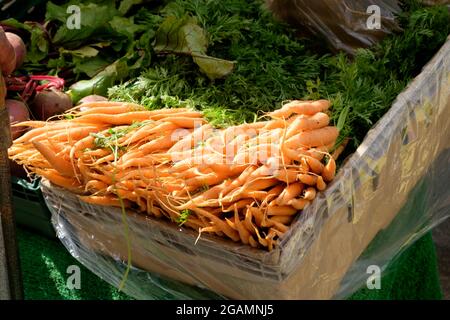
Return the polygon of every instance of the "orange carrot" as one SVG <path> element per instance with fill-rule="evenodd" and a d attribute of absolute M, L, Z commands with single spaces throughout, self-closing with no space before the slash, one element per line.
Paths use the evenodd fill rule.
<path fill-rule="evenodd" d="M 307 207 L 308 204 L 309 206 L 310 201 L 305 199 L 300 198 L 296 198 L 289 201 L 289 205 L 296 209 L 297 210 L 301 210 Z"/>
<path fill-rule="evenodd" d="M 328 100 L 308 101 L 301 101 L 295 100 L 286 104 L 280 109 L 274 111 L 268 114 L 270 117 L 277 118 L 283 118 L 287 119 L 291 115 L 294 113 L 299 114 L 313 115 L 319 112 L 325 111 L 330 107 L 330 103 Z"/>
<path fill-rule="evenodd" d="M 56 156 L 55 150 L 54 150 L 43 143 L 38 141 L 33 141 L 33 145 L 44 157 L 48 161 L 52 167 L 58 171 L 62 175 L 68 177 L 74 177 L 74 168 L 70 162 Z"/>
<path fill-rule="evenodd" d="M 325 190 L 326 186 L 326 184 L 323 179 L 322 176 L 318 176 L 316 185 L 317 189 L 321 191 Z"/>
<path fill-rule="evenodd" d="M 319 112 L 311 116 L 302 115 L 296 118 L 289 126 L 286 133 L 286 138 L 289 138 L 301 131 L 304 131 L 318 129 L 327 126 L 329 123 L 330 119 L 328 115 L 321 112 Z"/>
<path fill-rule="evenodd" d="M 313 200 L 316 196 L 316 192 L 315 188 L 311 187 L 309 187 L 305 190 L 303 198 L 307 200 Z"/>
<path fill-rule="evenodd" d="M 251 235 L 248 230 L 244 227 L 240 220 L 240 218 L 238 212 L 238 208 L 239 210 L 237 203 L 235 203 L 234 206 L 234 221 L 241 240 L 244 244 L 248 244 L 248 240 Z"/>
<path fill-rule="evenodd" d="M 328 162 L 325 166 L 323 171 L 322 174 L 323 179 L 328 182 L 332 181 L 334 178 L 336 169 L 336 165 L 335 161 L 333 157 L 329 157 Z"/>
<path fill-rule="evenodd" d="M 145 111 L 145 108 L 143 106 L 126 104 L 116 105 L 103 106 L 99 105 L 98 106 L 94 108 L 89 106 L 89 104 L 83 104 L 79 106 L 79 108 L 84 111 L 81 111 L 76 114 L 78 116 L 82 116 L 90 114 L 107 114 L 111 115 L 127 113 L 127 112 L 140 111 Z"/>
<path fill-rule="evenodd" d="M 278 205 L 267 206 L 267 214 L 270 215 L 292 215 L 297 213 L 297 210 L 291 206 L 290 205 L 276 206 Z"/>
<path fill-rule="evenodd" d="M 81 184 L 76 180 L 77 179 L 64 177 L 59 174 L 58 171 L 52 169 L 44 170 L 37 168 L 32 169 L 39 175 L 47 179 L 56 185 L 75 192 L 79 192 L 82 191 L 81 186 Z"/>
<path fill-rule="evenodd" d="M 317 176 L 312 175 L 308 174 L 298 174 L 297 179 L 298 177 L 298 180 L 307 185 L 312 186 L 316 185 L 317 181 Z"/>
<path fill-rule="evenodd" d="M 303 190 L 304 187 L 302 183 L 298 182 L 290 184 L 289 184 L 278 197 L 276 200 L 276 203 L 281 206 L 283 205 L 287 205 L 289 201 L 296 197 L 300 195 Z"/>
<path fill-rule="evenodd" d="M 279 169 L 281 170 L 276 170 L 273 175 L 273 176 L 279 180 L 289 184 L 294 182 L 297 181 L 298 175 L 299 175 L 297 171 L 290 169 Z"/>
<path fill-rule="evenodd" d="M 139 147 L 138 150 L 143 152 L 144 154 L 148 154 L 154 152 L 158 150 L 164 150 L 170 148 L 175 142 L 170 135 L 163 135 L 163 136 L 144 144 Z"/>
<path fill-rule="evenodd" d="M 301 147 L 315 147 L 320 146 L 327 145 L 331 143 L 334 143 L 340 133 L 336 127 L 328 126 L 329 127 L 324 127 L 316 130 L 308 131 L 301 132 L 293 136 L 286 141 L 286 146 L 289 148 L 293 148 L 295 149 Z"/>
<path fill-rule="evenodd" d="M 95 138 L 92 136 L 88 136 L 84 138 L 75 143 L 71 149 L 70 154 L 70 158 L 73 159 L 74 159 L 75 156 L 79 156 L 81 151 L 88 148 L 93 148 L 94 146 L 94 142 Z"/>
<path fill-rule="evenodd" d="M 83 201 L 84 202 L 97 205 L 108 206 L 121 207 L 121 202 L 118 198 L 111 196 L 98 196 L 91 195 L 87 196 L 79 196 L 79 199 Z M 127 200 L 123 200 L 124 206 L 129 208 L 130 204 Z"/>

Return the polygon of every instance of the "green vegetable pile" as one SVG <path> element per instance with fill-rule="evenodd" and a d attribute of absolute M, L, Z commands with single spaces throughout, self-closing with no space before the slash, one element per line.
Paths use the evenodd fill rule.
<path fill-rule="evenodd" d="M 446 6 L 423 7 L 417 0 L 404 1 L 403 13 L 397 18 L 403 31 L 390 36 L 371 49 L 360 49 L 354 58 L 342 54 L 332 55 L 322 44 L 323 40 L 298 38 L 295 30 L 274 19 L 271 13 L 265 9 L 262 0 L 201 0 L 181 1 L 105 0 L 94 3 L 83 1 L 69 1 L 62 5 L 48 3 L 44 24 L 6 20 L 1 24 L 24 30 L 30 34 L 28 59 L 23 68 L 28 73 L 43 73 L 57 75 L 66 79 L 66 83 L 72 84 L 69 91 L 74 102 L 90 94 L 109 95 L 110 99 L 136 102 L 153 109 L 164 107 L 189 106 L 202 110 L 210 122 L 219 126 L 254 120 L 264 112 L 278 108 L 284 100 L 325 98 L 333 101 L 333 121 L 341 130 L 340 139 L 351 137 L 349 152 L 353 151 L 376 121 L 387 111 L 396 97 L 445 42 L 450 30 L 450 16 Z M 67 25 L 67 7 L 72 4 L 80 5 L 81 12 L 81 29 L 71 30 Z"/>

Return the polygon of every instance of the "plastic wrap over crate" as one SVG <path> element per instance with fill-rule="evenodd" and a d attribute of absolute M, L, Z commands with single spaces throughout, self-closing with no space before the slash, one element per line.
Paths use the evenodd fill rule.
<path fill-rule="evenodd" d="M 398 0 L 361 0 L 357 1 L 339 0 L 266 0 L 267 4 L 277 17 L 297 27 L 302 31 L 306 28 L 311 33 L 320 36 L 325 39 L 332 48 L 338 50 L 342 50 L 352 54 L 359 48 L 370 46 L 380 40 L 386 35 L 399 28 L 395 19 L 395 15 L 401 11 Z"/>
<path fill-rule="evenodd" d="M 52 213 L 52 221 L 60 239 L 74 257 L 100 277 L 118 287 L 126 270 L 128 252 L 124 229 L 129 228 L 132 267 L 124 286 L 124 292 L 138 299 L 208 298 L 267 299 L 314 299 L 345 298 L 367 283 L 367 266 L 376 265 L 382 271 L 393 258 L 422 235 L 450 215 L 450 41 L 447 42 L 423 71 L 398 97 L 391 108 L 369 132 L 361 145 L 341 168 L 335 180 L 296 219 L 277 247 L 269 252 L 204 234 L 196 243 L 198 234 L 192 230 L 134 212 L 128 212 L 125 225 L 120 209 L 93 205 L 82 202 L 73 194 L 43 181 L 41 187 L 47 203 Z"/>

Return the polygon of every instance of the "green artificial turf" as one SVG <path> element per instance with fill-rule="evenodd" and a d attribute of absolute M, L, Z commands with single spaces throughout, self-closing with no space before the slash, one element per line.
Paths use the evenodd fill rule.
<path fill-rule="evenodd" d="M 130 298 L 100 279 L 78 263 L 58 241 L 48 239 L 19 228 L 18 234 L 25 295 L 25 299 L 65 299 L 88 300 L 94 299 L 115 300 L 125 300 Z M 442 299 L 437 270 L 435 248 L 430 234 L 427 234 L 400 255 L 388 268 L 381 281 L 382 285 L 381 290 L 373 290 L 363 289 L 354 294 L 350 299 L 360 300 L 371 299 Z M 68 277 L 67 268 L 72 265 L 79 265 L 81 272 L 81 289 L 67 289 L 66 282 Z"/>

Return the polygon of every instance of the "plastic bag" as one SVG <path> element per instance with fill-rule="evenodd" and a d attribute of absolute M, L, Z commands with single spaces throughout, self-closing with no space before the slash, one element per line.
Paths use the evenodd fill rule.
<path fill-rule="evenodd" d="M 268 8 L 279 18 L 299 28 L 305 28 L 312 34 L 322 36 L 334 50 L 342 50 L 352 54 L 357 48 L 368 47 L 382 39 L 386 35 L 399 28 L 395 20 L 395 14 L 401 11 L 398 5 L 398 0 L 363 0 L 359 1 L 337 0 L 318 1 L 316 0 L 267 0 Z"/>
<path fill-rule="evenodd" d="M 127 216 L 127 225 L 123 224 L 121 209 L 86 204 L 69 192 L 43 181 L 41 187 L 46 201 L 52 213 L 52 222 L 60 239 L 74 257 L 96 274 L 113 285 L 119 286 L 126 269 L 128 254 L 124 228 L 128 226 L 130 233 L 131 257 L 132 267 L 124 286 L 124 292 L 138 299 L 180 299 L 223 298 L 248 299 L 315 299 L 346 298 L 367 282 L 367 267 L 372 264 L 383 270 L 392 259 L 430 229 L 450 216 L 450 189 L 444 185 L 450 177 L 450 39 L 426 66 L 421 74 L 399 95 L 391 108 L 369 132 L 361 145 L 340 170 L 336 178 L 294 222 L 279 246 L 269 252 L 206 235 L 197 240 L 198 234 L 193 230 L 182 228 L 171 223 L 131 212 Z"/>

